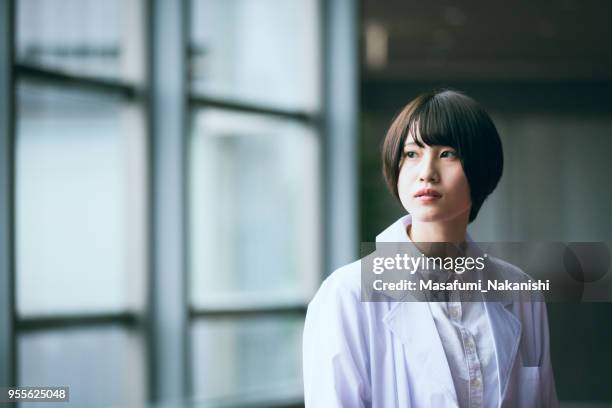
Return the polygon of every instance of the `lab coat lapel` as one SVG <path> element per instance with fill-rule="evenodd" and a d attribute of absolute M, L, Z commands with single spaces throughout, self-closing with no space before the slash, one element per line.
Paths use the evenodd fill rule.
<path fill-rule="evenodd" d="M 395 296 L 390 294 L 398 302 L 386 315 L 383 320 L 386 326 L 403 344 L 407 364 L 413 367 L 418 374 L 419 381 L 430 386 L 433 393 L 439 393 L 444 394 L 457 405 L 457 397 L 447 359 L 428 303 L 409 299 L 412 295 Z M 406 215 L 391 225 L 377 236 L 376 242 L 380 242 L 404 244 L 409 242 L 406 232 L 406 226 L 411 223 L 411 215 Z"/>
<path fill-rule="evenodd" d="M 511 310 L 514 304 L 512 296 L 506 296 L 501 299 L 492 296 L 491 292 L 484 293 L 485 307 L 494 341 L 497 365 L 499 384 L 499 397 L 500 405 L 504 398 L 505 394 L 520 342 L 522 330 L 520 319 L 516 317 Z M 486 279 L 495 279 L 502 280 L 507 278 L 502 271 L 495 267 L 492 263 L 488 263 L 488 267 L 481 273 L 486 274 Z M 475 257 L 482 256 L 486 256 L 483 250 L 467 235 L 467 240 L 470 244 L 468 248 L 469 256 Z M 485 276 L 481 274 L 479 278 L 484 281 Z"/>
<path fill-rule="evenodd" d="M 417 372 L 418 380 L 429 386 L 432 392 L 444 394 L 456 404 L 457 398 L 449 366 L 431 311 L 427 302 L 411 301 L 405 299 L 388 312 L 383 320 L 388 329 L 401 341 L 405 353 L 406 361 Z"/>
<path fill-rule="evenodd" d="M 427 302 L 410 301 L 409 299 L 395 299 L 401 301 L 384 317 L 384 323 L 403 343 L 408 363 L 417 365 L 428 378 L 430 383 L 442 388 L 442 391 L 456 403 L 457 398 L 448 363 L 431 311 Z M 520 321 L 510 310 L 514 302 L 507 299 L 500 302 L 494 301 L 485 301 L 485 307 L 494 340 L 500 389 L 499 396 L 500 406 L 504 399 L 512 369 L 517 355 L 522 330 Z M 411 215 L 406 215 L 394 223 L 377 236 L 376 242 L 391 242 L 402 243 L 409 242 L 406 233 L 406 226 L 411 223 Z M 468 234 L 467 241 L 471 244 L 469 248 L 472 256 L 476 256 L 481 249 L 476 246 Z"/>
<path fill-rule="evenodd" d="M 509 309 L 513 302 L 485 302 L 485 308 L 487 312 L 492 333 L 493 333 L 497 361 L 499 384 L 500 389 L 499 396 L 500 403 L 504 400 L 505 394 L 512 369 L 518 350 L 522 330 L 520 321 Z"/>
<path fill-rule="evenodd" d="M 399 243 L 403 243 L 410 242 L 407 237 L 406 226 L 411 223 L 411 215 L 406 215 L 395 222 L 388 227 L 379 234 L 376 238 L 376 242 Z"/>

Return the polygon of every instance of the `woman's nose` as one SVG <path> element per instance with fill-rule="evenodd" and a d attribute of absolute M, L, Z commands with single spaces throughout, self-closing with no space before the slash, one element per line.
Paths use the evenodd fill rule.
<path fill-rule="evenodd" d="M 423 182 L 435 182 L 439 181 L 439 176 L 432 159 L 425 157 L 423 161 L 421 162 L 421 166 L 419 174 L 419 180 Z"/>

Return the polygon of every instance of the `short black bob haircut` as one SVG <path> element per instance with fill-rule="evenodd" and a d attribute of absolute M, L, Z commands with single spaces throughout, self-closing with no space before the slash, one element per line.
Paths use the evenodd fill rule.
<path fill-rule="evenodd" d="M 501 141 L 495 125 L 485 110 L 471 98 L 457 91 L 443 89 L 420 95 L 405 106 L 394 119 L 384 139 L 382 153 L 384 177 L 389 188 L 395 197 L 399 199 L 398 188 L 398 179 L 405 141 L 411 130 L 418 130 L 419 140 L 414 141 L 422 147 L 424 143 L 429 146 L 438 145 L 449 146 L 457 151 L 469 184 L 472 204 L 468 222 L 474 221 L 484 201 L 495 189 L 501 177 L 503 169 L 503 154 Z"/>

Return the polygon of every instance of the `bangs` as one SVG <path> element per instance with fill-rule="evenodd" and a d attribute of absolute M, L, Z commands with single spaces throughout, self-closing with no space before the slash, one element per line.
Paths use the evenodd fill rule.
<path fill-rule="evenodd" d="M 403 141 L 404 145 L 408 138 L 412 137 L 417 145 L 421 147 L 428 146 L 446 146 L 454 148 L 461 158 L 468 148 L 469 140 L 469 120 L 465 121 L 467 112 L 455 104 L 447 103 L 442 107 L 438 98 L 431 98 L 416 108 L 409 118 L 407 128 L 409 131 Z"/>

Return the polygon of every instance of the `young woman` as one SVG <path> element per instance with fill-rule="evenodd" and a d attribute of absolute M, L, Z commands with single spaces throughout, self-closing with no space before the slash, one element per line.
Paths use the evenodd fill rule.
<path fill-rule="evenodd" d="M 457 292 L 442 301 L 401 302 L 391 298 L 387 301 L 361 302 L 361 260 L 333 272 L 323 283 L 308 307 L 303 338 L 303 358 L 305 401 L 307 407 L 553 407 L 558 405 L 549 351 L 549 337 L 545 302 L 527 302 L 510 299 L 492 302 L 482 300 L 465 302 Z M 377 236 L 377 243 L 405 243 L 426 256 L 432 256 L 430 243 L 448 243 L 473 251 L 479 251 L 466 233 L 468 223 L 474 220 L 487 196 L 495 189 L 502 174 L 503 156 L 500 138 L 488 114 L 472 99 L 458 92 L 443 90 L 419 96 L 407 105 L 393 121 L 383 143 L 383 173 L 390 189 L 408 213 Z M 483 273 L 518 280 L 525 276 L 519 268 L 491 256 Z"/>

